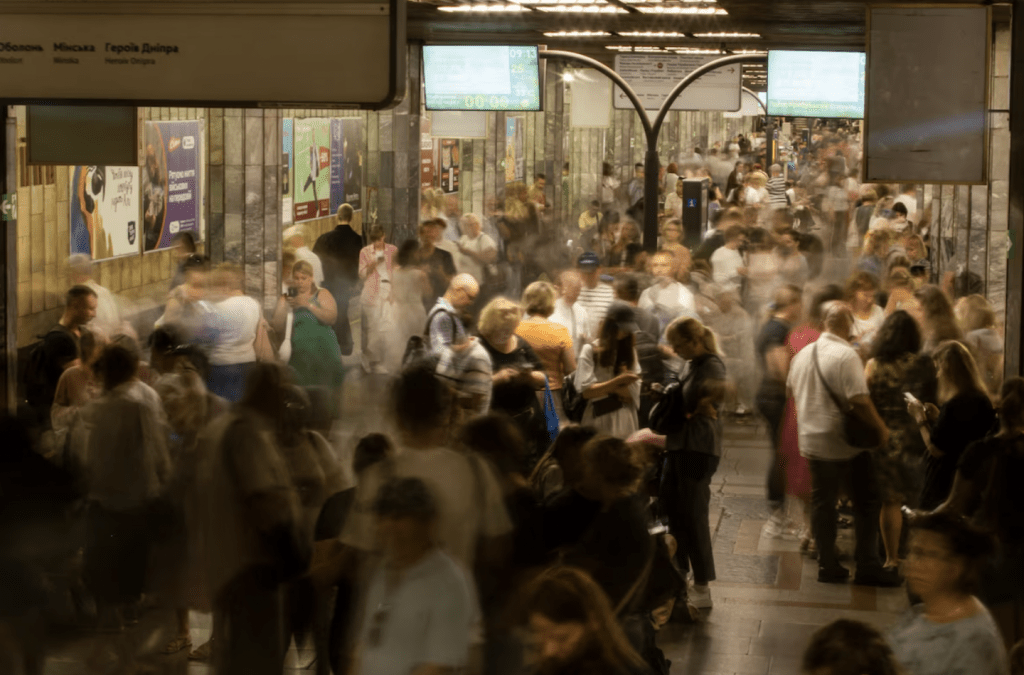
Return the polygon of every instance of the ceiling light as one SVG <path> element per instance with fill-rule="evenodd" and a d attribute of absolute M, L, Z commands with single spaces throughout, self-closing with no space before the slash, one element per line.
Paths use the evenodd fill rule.
<path fill-rule="evenodd" d="M 639 8 L 642 13 L 659 14 L 701 15 L 726 15 L 729 13 L 723 8 L 706 7 L 675 6 L 640 6 Z"/>
<path fill-rule="evenodd" d="M 576 38 L 609 36 L 611 33 L 604 31 L 560 31 L 556 32 L 545 32 L 544 37 L 563 38 Z"/>
<path fill-rule="evenodd" d="M 646 53 L 666 53 L 665 50 L 660 47 L 652 46 L 632 46 L 615 45 L 611 46 L 606 46 L 606 49 L 623 52 Z"/>
<path fill-rule="evenodd" d="M 476 5 L 466 5 L 444 6 L 437 8 L 443 12 L 474 13 L 502 13 L 521 12 L 525 9 L 518 5 L 512 4 L 508 5 L 488 4 L 480 4 Z"/>
<path fill-rule="evenodd" d="M 541 11 L 555 13 L 600 13 L 604 14 L 615 13 L 626 13 L 625 9 L 609 5 L 589 5 L 585 6 L 579 5 L 547 5 L 537 8 Z"/>
<path fill-rule="evenodd" d="M 693 33 L 694 37 L 699 38 L 750 38 L 759 39 L 763 36 L 757 33 L 727 32 L 706 32 L 704 33 Z"/>
<path fill-rule="evenodd" d="M 679 54 L 704 54 L 719 55 L 723 53 L 722 50 L 716 49 L 710 49 L 688 48 L 678 47 L 680 48 L 670 48 L 675 52 Z"/>
<path fill-rule="evenodd" d="M 735 49 L 730 51 L 734 54 L 749 55 L 767 55 L 767 52 L 763 50 L 749 49 Z"/>
<path fill-rule="evenodd" d="M 651 38 L 676 38 L 685 37 L 684 33 L 672 31 L 663 32 L 647 31 L 635 31 L 621 32 L 616 33 L 622 37 Z"/>

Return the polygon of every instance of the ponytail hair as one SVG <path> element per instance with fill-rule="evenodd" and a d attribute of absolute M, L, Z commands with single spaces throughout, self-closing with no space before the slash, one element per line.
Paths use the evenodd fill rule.
<path fill-rule="evenodd" d="M 670 324 L 666 331 L 668 338 L 674 336 L 682 340 L 701 343 L 707 352 L 721 356 L 716 335 L 711 329 L 695 318 L 678 318 Z"/>

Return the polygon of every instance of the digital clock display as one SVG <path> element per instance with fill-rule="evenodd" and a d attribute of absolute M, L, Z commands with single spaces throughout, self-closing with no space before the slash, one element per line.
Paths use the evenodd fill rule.
<path fill-rule="evenodd" d="M 423 65 L 426 106 L 427 110 L 537 111 L 541 109 L 539 60 L 537 46 L 434 46 L 424 46 Z"/>

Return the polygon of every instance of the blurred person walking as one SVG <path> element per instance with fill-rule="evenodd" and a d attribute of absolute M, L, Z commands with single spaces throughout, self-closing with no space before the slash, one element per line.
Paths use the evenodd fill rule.
<path fill-rule="evenodd" d="M 338 309 L 333 327 L 342 355 L 350 355 L 353 349 L 353 341 L 348 314 L 349 301 L 355 294 L 358 282 L 359 257 L 363 244 L 362 237 L 352 229 L 351 224 L 354 217 L 354 208 L 346 203 L 339 206 L 336 214 L 337 224 L 335 228 L 321 235 L 314 244 L 313 252 L 321 259 L 324 275 L 324 285 L 335 300 Z"/>
<path fill-rule="evenodd" d="M 369 235 L 370 244 L 361 250 L 359 261 L 359 276 L 363 283 L 361 295 L 361 345 L 363 368 L 370 372 L 382 369 L 387 355 L 387 333 L 395 327 L 394 309 L 395 305 L 393 280 L 395 260 L 399 248 L 385 242 L 385 230 L 380 224 L 372 226 Z"/>
<path fill-rule="evenodd" d="M 207 349 L 211 366 L 207 387 L 212 392 L 230 402 L 236 402 L 241 399 L 246 379 L 258 360 L 255 346 L 263 316 L 262 309 L 256 300 L 244 294 L 244 274 L 238 266 L 225 262 L 213 272 L 213 293 L 210 312 L 205 315 L 205 329 L 211 343 Z"/>
<path fill-rule="evenodd" d="M 597 341 L 584 347 L 579 358 L 575 383 L 577 389 L 588 402 L 582 420 L 582 424 L 593 426 L 601 432 L 624 440 L 638 429 L 638 411 L 640 404 L 641 368 L 635 347 L 635 334 L 638 330 L 633 309 L 621 302 L 611 305 L 601 325 Z"/>
<path fill-rule="evenodd" d="M 523 302 L 526 316 L 516 329 L 516 334 L 527 341 L 540 359 L 543 365 L 553 399 L 554 407 L 559 419 L 563 424 L 568 422 L 562 404 L 561 391 L 564 377 L 576 370 L 576 354 L 572 338 L 566 328 L 560 324 L 550 320 L 555 308 L 556 295 L 554 287 L 546 282 L 534 282 L 524 291 Z"/>

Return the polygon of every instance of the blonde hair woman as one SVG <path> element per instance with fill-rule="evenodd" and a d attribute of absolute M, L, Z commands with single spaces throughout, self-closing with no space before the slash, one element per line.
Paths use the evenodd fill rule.
<path fill-rule="evenodd" d="M 528 465 L 523 472 L 528 475 L 539 458 L 547 448 L 548 440 L 544 412 L 536 393 L 544 390 L 547 380 L 542 362 L 528 341 L 516 334 L 523 312 L 520 305 L 506 298 L 499 297 L 490 301 L 482 310 L 478 324 L 478 331 L 484 347 L 492 359 L 492 383 L 491 410 L 504 412 L 512 416 L 523 433 L 528 445 Z"/>
<path fill-rule="evenodd" d="M 710 482 L 719 465 L 722 446 L 722 427 L 719 415 L 726 393 L 726 368 L 720 356 L 717 339 L 713 331 L 695 318 L 679 318 L 666 328 L 666 338 L 675 353 L 688 363 L 679 381 L 682 392 L 681 409 L 672 412 L 687 419 L 681 430 L 666 437 L 666 455 L 659 497 L 668 516 L 670 532 L 679 543 L 675 559 L 685 575 L 692 567 L 694 583 L 687 600 L 695 608 L 710 608 L 712 604 L 708 583 L 716 578 L 709 524 Z"/>
<path fill-rule="evenodd" d="M 990 396 L 998 396 L 1002 386 L 1004 354 L 1004 346 L 1002 338 L 996 328 L 996 316 L 992 305 L 984 296 L 976 294 L 959 299 L 954 308 L 954 312 L 965 337 L 964 343 L 971 351 Z"/>
<path fill-rule="evenodd" d="M 554 313 L 556 294 L 554 287 L 548 282 L 534 282 L 527 287 L 523 296 L 523 304 L 526 316 L 519 324 L 515 333 L 528 342 L 540 359 L 548 378 L 548 383 L 554 395 L 555 409 L 561 422 L 567 423 L 559 393 L 565 376 L 576 370 L 576 361 L 573 341 L 566 327 L 548 319 Z"/>
<path fill-rule="evenodd" d="M 232 403 L 241 399 L 246 379 L 257 360 L 256 342 L 260 324 L 263 319 L 262 309 L 256 300 L 244 294 L 244 273 L 239 266 L 225 262 L 216 268 L 212 276 L 212 284 L 215 297 L 211 304 L 212 310 L 207 316 L 208 328 L 215 337 L 209 351 L 210 371 L 207 386 L 211 392 Z"/>

